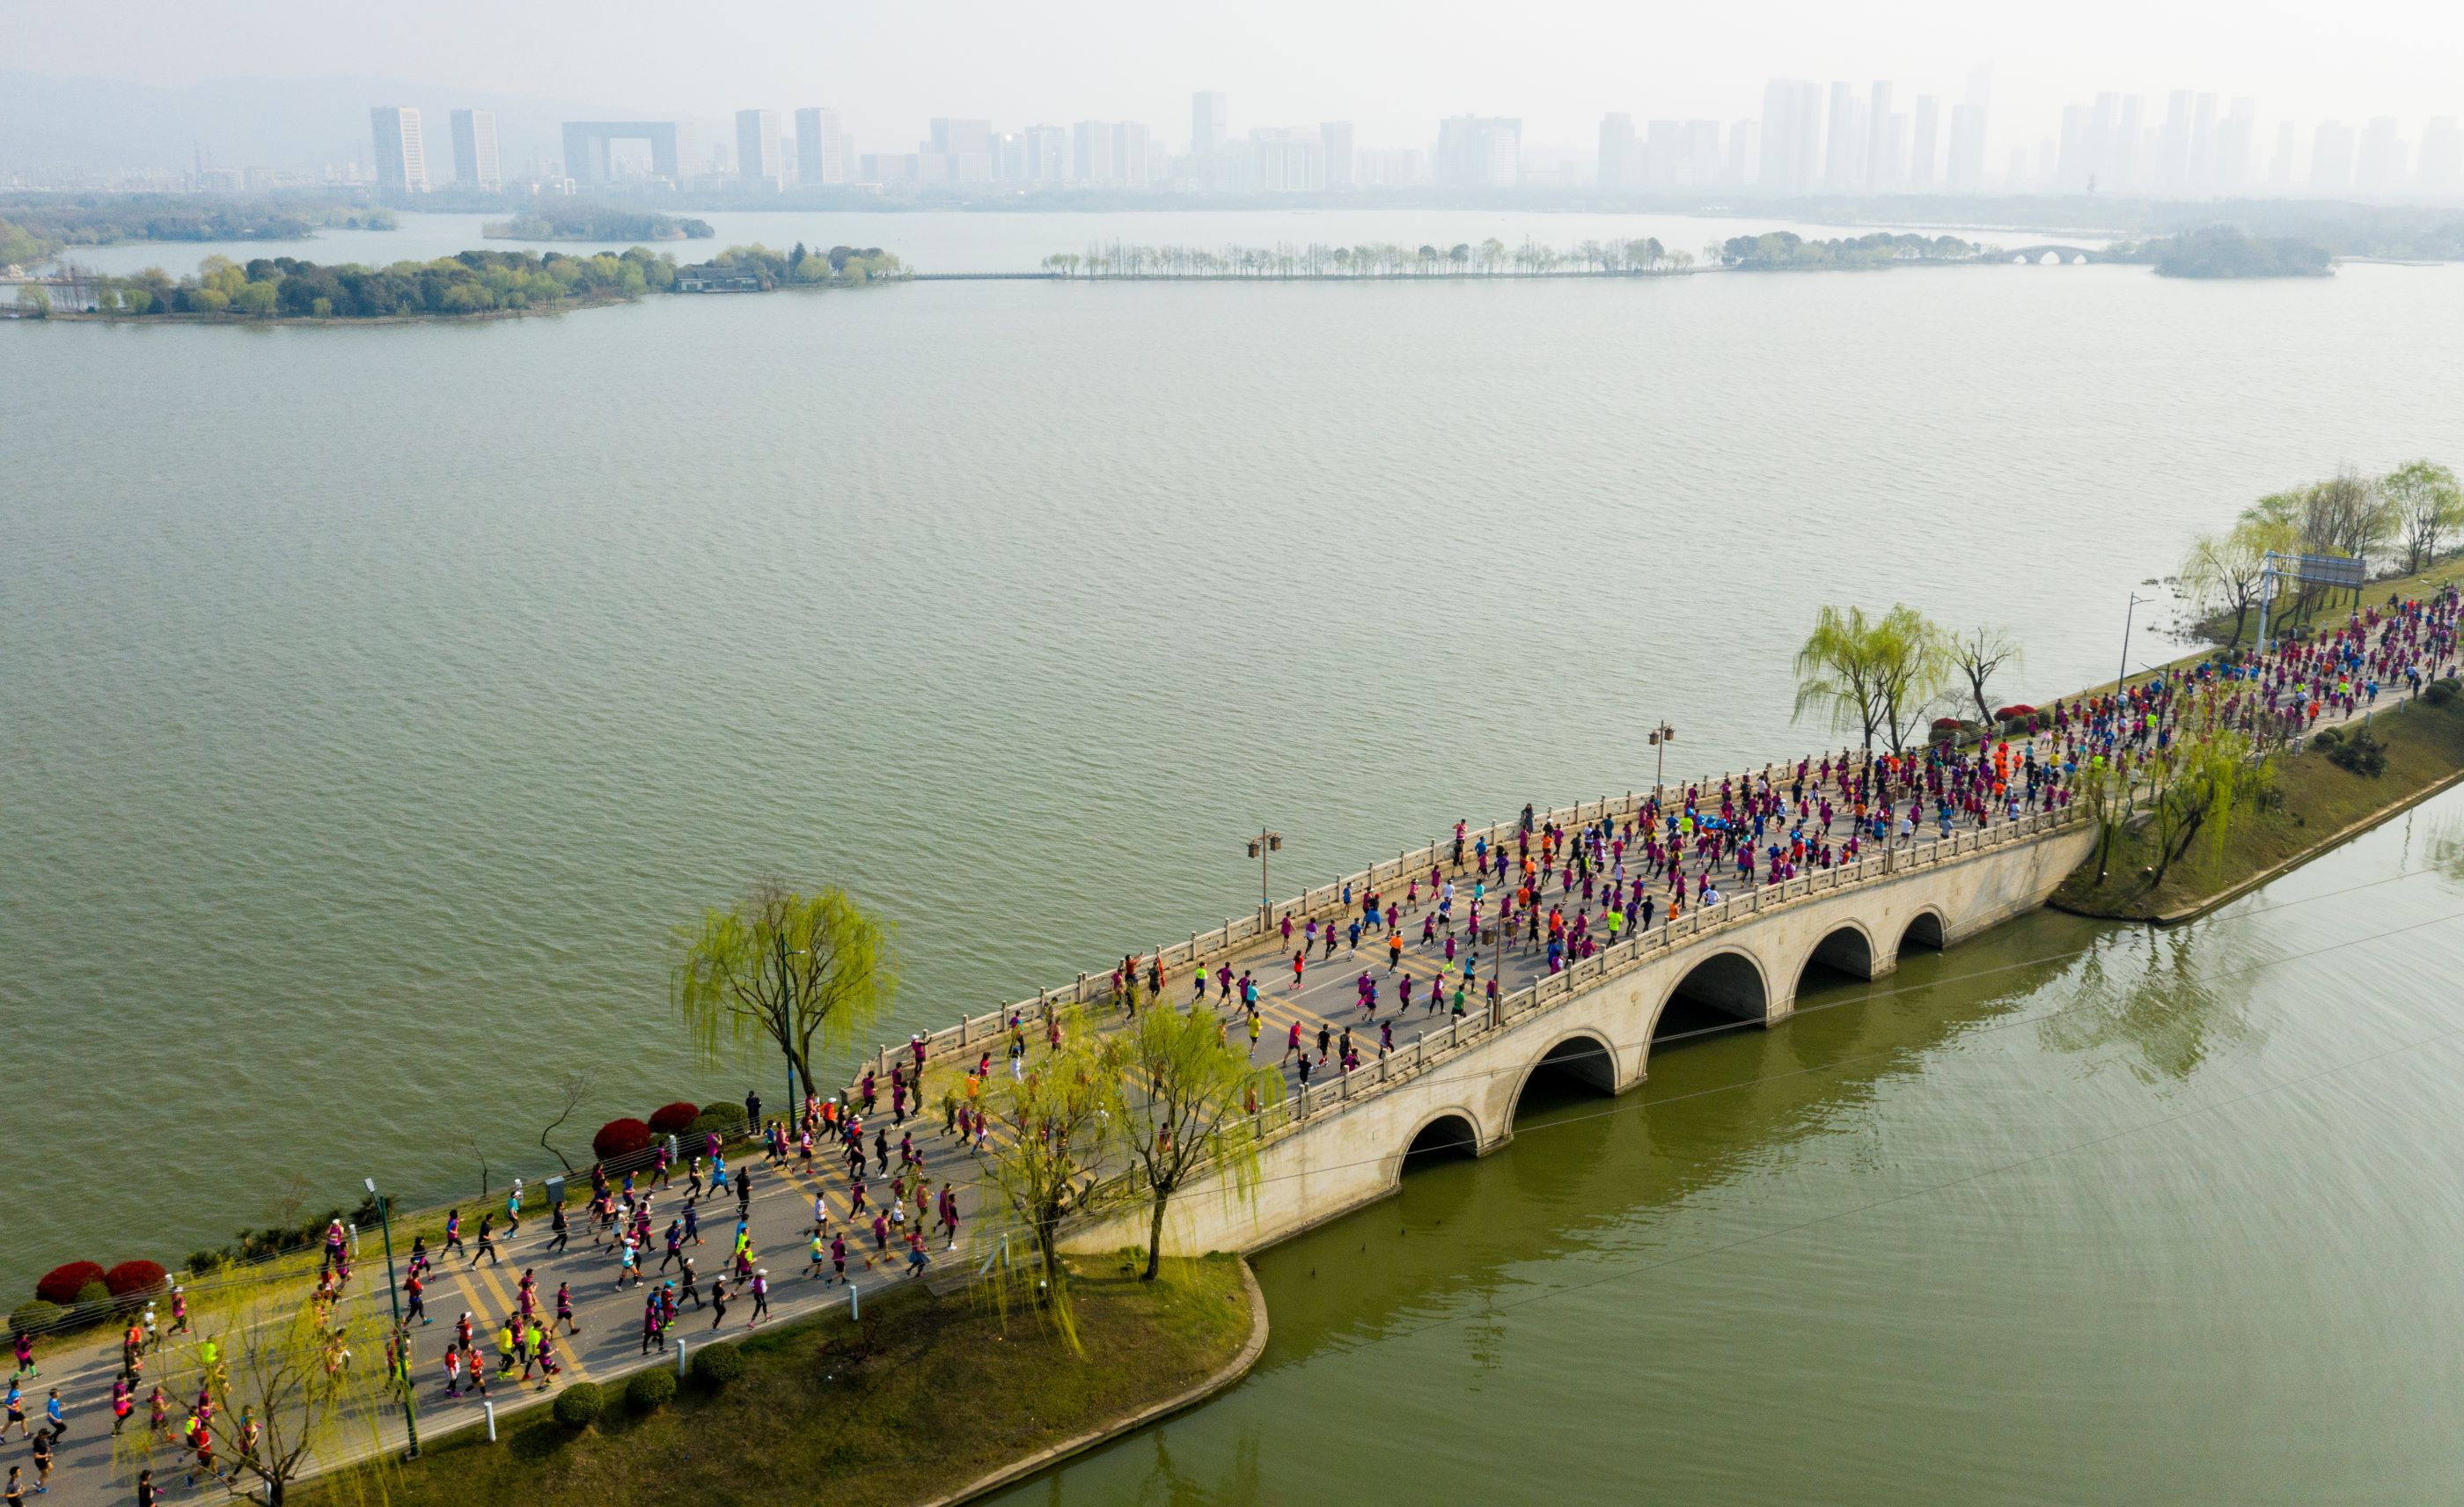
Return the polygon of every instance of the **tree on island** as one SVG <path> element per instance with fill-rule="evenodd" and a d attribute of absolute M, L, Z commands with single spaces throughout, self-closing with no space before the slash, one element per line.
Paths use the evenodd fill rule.
<path fill-rule="evenodd" d="M 839 1046 L 889 1006 L 898 985 L 890 926 L 834 885 L 807 898 L 772 879 L 759 884 L 733 909 L 709 909 L 698 924 L 676 929 L 678 955 L 672 973 L 673 1003 L 706 1059 L 718 1058 L 722 1034 L 740 1044 L 763 1039 L 778 1047 L 803 1093 L 819 1092 L 814 1061 L 817 1051 Z"/>
<path fill-rule="evenodd" d="M 1282 1099 L 1285 1080 L 1280 1071 L 1252 1068 L 1243 1045 L 1227 1045 L 1221 1024 L 1207 1013 L 1158 1008 L 1143 1011 L 1116 1042 L 1116 1064 L 1124 1076 L 1122 1119 L 1133 1163 L 1133 1183 L 1145 1190 L 1150 1206 L 1150 1238 L 1142 1280 L 1154 1281 L 1159 1271 L 1161 1240 L 1169 1203 L 1192 1175 L 1210 1167 L 1221 1168 L 1233 1192 L 1253 1196 L 1259 1176 L 1258 1111 Z"/>

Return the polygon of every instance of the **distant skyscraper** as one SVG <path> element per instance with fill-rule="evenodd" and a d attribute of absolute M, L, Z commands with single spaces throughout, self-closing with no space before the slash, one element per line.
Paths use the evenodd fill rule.
<path fill-rule="evenodd" d="M 2269 188 L 2278 190 L 2288 189 L 2292 187 L 2297 141 L 2296 128 L 2292 121 L 2287 120 L 2279 122 L 2276 145 L 2270 161 L 2268 176 Z"/>
<path fill-rule="evenodd" d="M 1441 121 L 1436 177 L 1441 185 L 1464 188 L 1512 188 L 1520 185 L 1520 119 L 1485 118 L 1465 115 Z"/>
<path fill-rule="evenodd" d="M 2255 129 L 2255 103 L 2251 97 L 2237 97 L 2233 100 L 2228 114 L 2217 129 L 2216 166 L 2213 188 L 2218 194 L 2231 195 L 2245 191 L 2250 182 Z"/>
<path fill-rule="evenodd" d="M 2157 137 L 2153 179 L 2157 193 L 2168 196 L 2180 196 L 2189 192 L 2191 144 L 2191 92 L 2176 89 L 2168 94 L 2167 119 Z"/>
<path fill-rule="evenodd" d="M 2315 132 L 2309 184 L 2314 192 L 2345 193 L 2351 188 L 2353 177 L 2354 134 L 2351 128 L 2335 120 L 2321 123 Z"/>
<path fill-rule="evenodd" d="M 1947 182 L 1949 192 L 1971 194 L 1980 192 L 1984 185 L 1984 167 L 1990 122 L 1991 65 L 1982 65 L 1970 72 L 1965 100 L 1953 109 L 1950 127 Z"/>
<path fill-rule="evenodd" d="M 1111 156 L 1113 181 L 1122 188 L 1146 188 L 1149 152 L 1149 137 L 1147 127 L 1139 122 L 1117 122 L 1111 129 Z"/>
<path fill-rule="evenodd" d="M 840 127 L 839 114 L 835 109 L 811 107 L 796 110 L 795 117 L 799 182 L 805 186 L 839 185 L 847 182 L 845 145 Z"/>
<path fill-rule="evenodd" d="M 1825 188 L 1834 192 L 1849 191 L 1860 186 L 1862 158 L 1858 126 L 1859 104 L 1851 85 L 1844 81 L 1834 81 L 1830 88 L 1823 181 Z"/>
<path fill-rule="evenodd" d="M 2398 122 L 2394 117 L 2372 118 L 2362 134 L 2356 187 L 2367 193 L 2396 193 L 2405 188 L 2409 166 L 2407 147 L 2398 134 Z"/>
<path fill-rule="evenodd" d="M 1357 185 L 1356 155 L 1353 122 L 1330 122 L 1320 123 L 1320 139 L 1323 154 L 1325 186 L 1329 188 L 1350 189 Z"/>
<path fill-rule="evenodd" d="M 2452 194 L 2464 185 L 2464 132 L 2459 132 L 2456 117 L 2445 116 L 2431 119 L 2424 127 L 2418 160 L 2417 187 L 2423 193 L 2439 195 Z"/>
<path fill-rule="evenodd" d="M 1888 81 L 1877 79 L 1872 84 L 1868 103 L 1866 155 L 1862 179 L 1872 191 L 1894 191 L 1899 187 L 1907 149 L 1904 117 L 1896 127 L 1892 126 L 1893 85 Z"/>
<path fill-rule="evenodd" d="M 502 185 L 495 115 L 491 111 L 480 109 L 459 109 L 451 112 L 450 119 L 457 185 L 493 189 Z"/>
<path fill-rule="evenodd" d="M 1221 156 L 1228 143 L 1228 95 L 1220 91 L 1202 91 L 1193 94 L 1193 120 L 1190 156 L 1201 163 L 1211 163 Z"/>
<path fill-rule="evenodd" d="M 1932 192 L 1937 188 L 1940 148 L 1939 99 L 1935 96 L 1925 95 L 1917 97 L 1912 127 L 1908 178 L 1908 187 L 1915 192 Z"/>
<path fill-rule="evenodd" d="M 1731 123 L 1728 133 L 1728 144 L 1724 183 L 1737 188 L 1751 187 L 1759 167 L 1760 123 L 1751 120 L 1740 120 Z"/>
<path fill-rule="evenodd" d="M 2119 122 L 2107 156 L 2105 184 L 2111 190 L 2134 192 L 2144 189 L 2144 128 L 2145 97 L 2138 94 L 2123 96 Z"/>
<path fill-rule="evenodd" d="M 781 112 L 775 110 L 744 109 L 736 114 L 737 177 L 744 182 L 777 185 L 782 181 Z"/>
<path fill-rule="evenodd" d="M 1605 189 L 1621 189 L 1635 187 L 1639 177 L 1636 150 L 1637 138 L 1631 114 L 1612 113 L 1604 116 L 1599 128 L 1596 177 L 1598 186 Z"/>
<path fill-rule="evenodd" d="M 1083 120 L 1072 126 L 1072 179 L 1081 185 L 1101 186 L 1111 184 L 1115 177 L 1112 154 L 1112 131 L 1110 122 Z"/>
<path fill-rule="evenodd" d="M 1821 128 L 1820 91 L 1812 80 L 1772 79 L 1767 83 L 1761 125 L 1759 185 L 1766 192 L 1791 195 L 1803 193 L 1813 187 L 1818 167 L 1817 154 Z"/>
<path fill-rule="evenodd" d="M 2193 195 L 2206 196 L 2213 193 L 2216 164 L 2216 96 L 2211 93 L 2200 93 L 2195 97 L 2190 140 L 2189 188 Z"/>
<path fill-rule="evenodd" d="M 378 188 L 406 192 L 425 192 L 429 187 L 420 113 L 416 107 L 383 106 L 371 109 Z"/>

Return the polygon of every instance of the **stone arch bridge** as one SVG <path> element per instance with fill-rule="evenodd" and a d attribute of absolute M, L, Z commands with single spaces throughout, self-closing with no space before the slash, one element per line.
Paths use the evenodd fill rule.
<path fill-rule="evenodd" d="M 1252 1196 L 1211 1175 L 1192 1185 L 1172 1203 L 1164 1236 L 1167 1252 L 1254 1252 L 1391 1194 L 1410 1151 L 1450 1144 L 1482 1156 L 1511 1140 L 1516 1107 L 1535 1071 L 1556 1066 L 1610 1094 L 1624 1094 L 1645 1081 L 1654 1036 L 1675 1004 L 1776 1028 L 1793 1014 L 1800 983 L 1818 964 L 1867 980 L 1890 974 L 1909 947 L 1945 947 L 2038 906 L 2093 847 L 2097 828 L 2081 811 L 2038 816 L 1905 848 L 1754 892 L 1654 929 L 1503 1000 L 1495 1019 L 1469 1018 L 1274 1109 Z M 1147 1215 L 1136 1210 L 1071 1230 L 1064 1246 L 1089 1252 L 1144 1244 Z"/>

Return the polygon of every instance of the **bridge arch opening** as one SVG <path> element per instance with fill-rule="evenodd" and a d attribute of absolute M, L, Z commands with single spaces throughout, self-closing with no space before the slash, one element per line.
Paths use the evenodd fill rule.
<path fill-rule="evenodd" d="M 1940 950 L 1945 944 L 1942 920 L 1938 913 L 1925 910 L 1912 919 L 1903 932 L 1899 950 L 1903 953 L 1911 944 Z"/>
<path fill-rule="evenodd" d="M 1407 1173 L 1416 1167 L 1453 1160 L 1477 1158 L 1479 1151 L 1478 1132 L 1470 1119 L 1463 1113 L 1448 1112 L 1435 1117 L 1417 1132 L 1405 1149 L 1400 1171 Z"/>
<path fill-rule="evenodd" d="M 1799 993 L 1803 992 L 1809 985 L 1817 983 L 1824 972 L 1858 981 L 1870 981 L 1875 975 L 1875 957 L 1871 940 L 1861 927 L 1849 924 L 1838 926 L 1819 940 L 1807 956 L 1799 974 Z"/>
<path fill-rule="evenodd" d="M 1617 1064 L 1613 1047 L 1598 1036 L 1585 1032 L 1568 1036 L 1546 1051 L 1530 1069 L 1515 1097 L 1514 1118 L 1519 1118 L 1528 1109 L 1552 1107 L 1571 1098 L 1617 1093 Z"/>
<path fill-rule="evenodd" d="M 1770 995 L 1760 968 L 1749 957 L 1734 952 L 1722 952 L 1698 962 L 1676 986 L 1653 1027 L 1654 1042 L 1747 1021 L 1761 1023 L 1768 1018 Z"/>

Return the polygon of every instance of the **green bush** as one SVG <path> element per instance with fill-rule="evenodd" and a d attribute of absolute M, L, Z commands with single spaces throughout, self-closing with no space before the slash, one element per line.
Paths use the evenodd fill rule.
<path fill-rule="evenodd" d="M 2431 682 L 2424 692 L 2424 698 L 2431 706 L 2444 707 L 2456 700 L 2458 694 L 2458 682 L 2453 679 L 2441 679 Z"/>
<path fill-rule="evenodd" d="M 595 1383 L 581 1381 L 568 1385 L 556 1399 L 551 1411 L 557 1423 L 577 1430 L 586 1428 L 603 1414 L 605 1404 L 604 1390 Z"/>
<path fill-rule="evenodd" d="M 635 1374 L 627 1385 L 625 1396 L 629 1406 L 640 1413 L 652 1411 L 671 1401 L 676 1395 L 677 1384 L 673 1371 L 667 1366 L 655 1366 Z"/>
<path fill-rule="evenodd" d="M 64 1310 L 58 1305 L 37 1298 L 20 1305 L 10 1313 L 10 1323 L 13 1333 L 40 1333 L 55 1325 L 61 1319 Z"/>
<path fill-rule="evenodd" d="M 714 1388 L 722 1387 L 740 1377 L 744 1363 L 741 1351 L 734 1344 L 707 1344 L 693 1354 L 691 1363 L 692 1372 L 695 1379 Z"/>
<path fill-rule="evenodd" d="M 721 1136 L 723 1141 L 735 1139 L 741 1131 L 744 1119 L 740 1106 L 722 1106 L 716 1110 L 707 1109 L 688 1125 L 680 1140 L 680 1153 L 687 1158 L 702 1152 L 704 1137 L 714 1132 Z"/>
<path fill-rule="evenodd" d="M 2385 745 L 2365 727 L 2357 727 L 2328 749 L 2327 756 L 2337 766 L 2367 778 L 2377 778 L 2384 774 L 2387 763 Z"/>
<path fill-rule="evenodd" d="M 77 1302 L 81 1305 L 107 1305 L 113 1301 L 113 1296 L 105 1282 L 99 1279 L 86 1282 L 77 1293 Z"/>
<path fill-rule="evenodd" d="M 2321 730 L 2311 738 L 2311 742 L 2314 747 L 2322 750 L 2330 750 L 2343 740 L 2343 730 L 2337 727 L 2329 727 Z"/>

